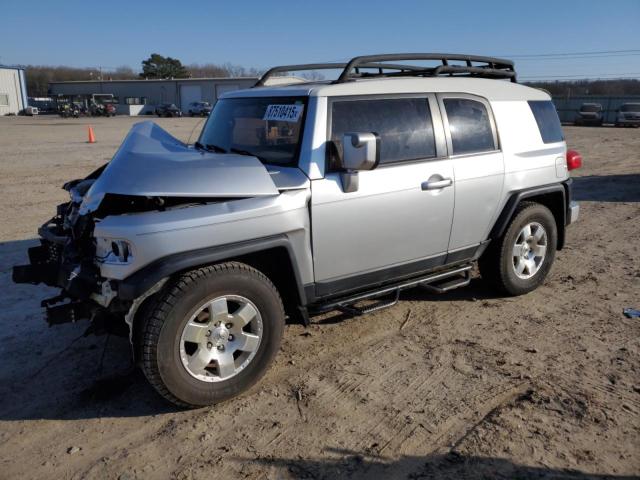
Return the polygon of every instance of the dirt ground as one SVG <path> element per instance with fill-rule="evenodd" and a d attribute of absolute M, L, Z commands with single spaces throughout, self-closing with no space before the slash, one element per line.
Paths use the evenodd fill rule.
<path fill-rule="evenodd" d="M 126 339 L 84 336 L 85 322 L 47 328 L 38 303 L 53 290 L 11 283 L 11 265 L 26 261 L 26 248 L 34 243 L 37 227 L 52 215 L 56 204 L 67 199 L 61 183 L 85 175 L 109 159 L 136 118 L 92 119 L 98 143 L 86 144 L 86 119 L 0 117 L 0 478 L 178 478 L 285 478 L 563 478 L 640 478 L 640 320 L 623 317 L 623 307 L 640 307 L 640 129 L 564 127 L 569 145 L 581 151 L 586 166 L 575 175 L 576 196 L 581 202 L 581 219 L 569 229 L 567 247 L 559 253 L 552 274 L 539 290 L 519 298 L 497 298 L 477 277 L 469 287 L 440 296 L 417 290 L 405 292 L 395 307 L 355 319 L 330 316 L 315 319 L 310 328 L 290 324 L 286 330 L 281 353 L 262 382 L 239 398 L 211 408 L 180 412 L 164 402 L 130 366 Z M 198 119 L 160 119 L 158 123 L 185 141 L 198 126 Z"/>

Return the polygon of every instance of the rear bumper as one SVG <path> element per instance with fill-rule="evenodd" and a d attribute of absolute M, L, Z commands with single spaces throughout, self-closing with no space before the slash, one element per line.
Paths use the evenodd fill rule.
<path fill-rule="evenodd" d="M 567 224 L 568 225 L 573 223 L 576 222 L 579 216 L 580 209 L 580 205 L 575 201 L 571 201 L 569 205 L 568 211 Z"/>
<path fill-rule="evenodd" d="M 619 126 L 636 126 L 640 125 L 640 119 L 618 119 L 620 120 L 616 120 L 615 124 Z"/>

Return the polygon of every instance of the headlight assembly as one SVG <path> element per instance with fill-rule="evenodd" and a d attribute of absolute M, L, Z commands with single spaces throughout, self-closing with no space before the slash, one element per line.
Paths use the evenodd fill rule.
<path fill-rule="evenodd" d="M 122 239 L 96 238 L 96 258 L 99 263 L 116 264 L 128 264 L 132 263 L 134 255 L 133 246 L 129 241 Z"/>

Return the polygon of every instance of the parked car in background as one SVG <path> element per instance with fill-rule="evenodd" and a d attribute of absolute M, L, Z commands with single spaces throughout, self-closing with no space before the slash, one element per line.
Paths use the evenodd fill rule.
<path fill-rule="evenodd" d="M 182 112 L 175 104 L 165 103 L 157 106 L 155 110 L 155 114 L 159 117 L 182 117 Z"/>
<path fill-rule="evenodd" d="M 624 103 L 617 112 L 615 124 L 616 127 L 625 126 L 640 127 L 640 103 Z"/>
<path fill-rule="evenodd" d="M 92 116 L 103 116 L 108 117 L 116 115 L 116 106 L 112 103 L 96 103 L 94 102 L 90 105 L 89 112 Z M 87 113 L 82 111 L 81 111 L 81 113 Z"/>
<path fill-rule="evenodd" d="M 212 107 L 209 102 L 193 102 L 189 104 L 189 108 L 188 112 L 192 117 L 197 115 L 202 116 L 207 116 L 211 113 Z"/>
<path fill-rule="evenodd" d="M 597 126 L 602 126 L 604 119 L 604 113 L 602 105 L 598 103 L 583 103 L 580 108 L 578 112 L 578 116 L 575 121 L 575 125 L 584 126 L 588 125 Z"/>

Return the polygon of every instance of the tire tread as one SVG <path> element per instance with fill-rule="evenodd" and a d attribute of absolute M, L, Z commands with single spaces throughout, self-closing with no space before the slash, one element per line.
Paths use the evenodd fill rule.
<path fill-rule="evenodd" d="M 184 273 L 169 285 L 151 310 L 146 320 L 142 337 L 142 369 L 149 383 L 160 395 L 170 402 L 180 407 L 189 408 L 195 406 L 183 401 L 170 392 L 162 380 L 158 367 L 157 346 L 161 330 L 168 315 L 175 305 L 180 295 L 184 293 L 196 282 L 208 276 L 240 273 L 257 279 L 263 282 L 268 286 L 279 301 L 281 312 L 284 318 L 284 308 L 278 291 L 268 277 L 258 270 L 246 264 L 239 262 L 228 262 L 201 267 Z"/>

